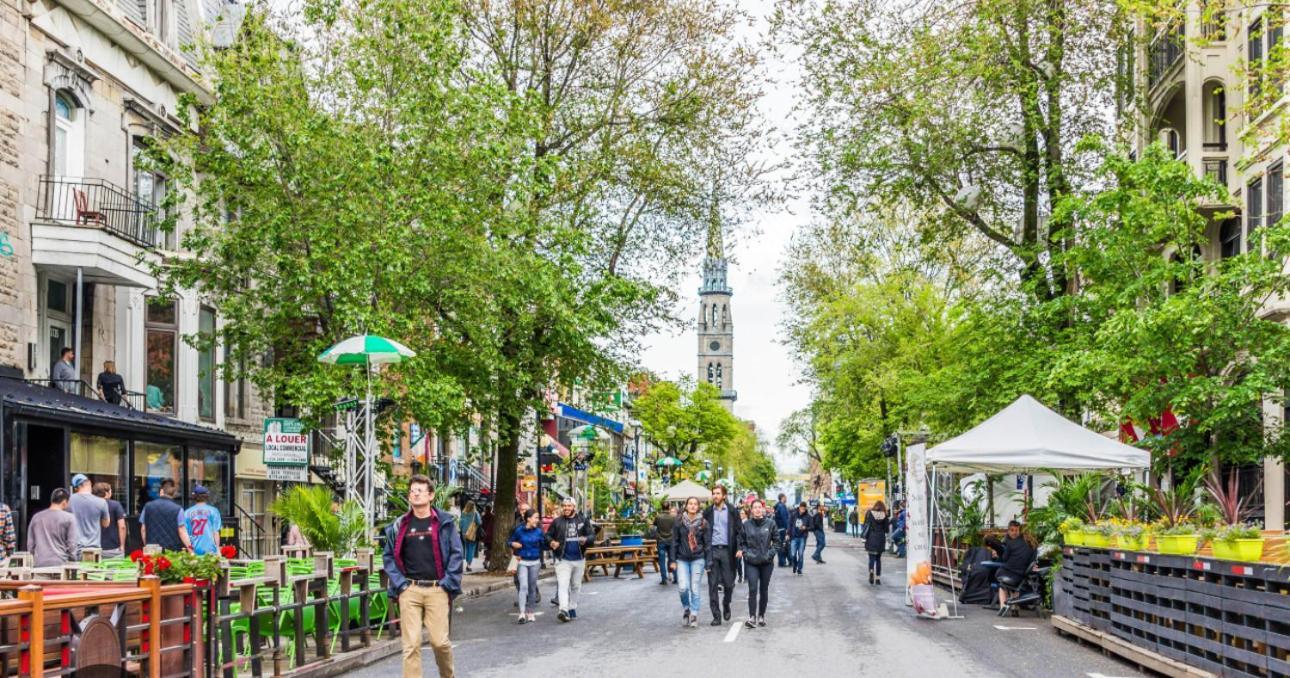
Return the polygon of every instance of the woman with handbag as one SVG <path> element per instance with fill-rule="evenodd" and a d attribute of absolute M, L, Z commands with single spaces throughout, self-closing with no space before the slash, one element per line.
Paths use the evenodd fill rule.
<path fill-rule="evenodd" d="M 482 528 L 482 520 L 473 501 L 467 501 L 460 518 L 460 526 L 464 551 L 464 557 L 465 571 L 471 571 L 471 565 L 476 555 Z"/>
<path fill-rule="evenodd" d="M 862 532 L 868 557 L 868 579 L 870 585 L 881 585 L 881 556 L 886 547 L 886 538 L 890 528 L 890 519 L 883 501 L 878 500 L 870 510 L 866 512 Z"/>
<path fill-rule="evenodd" d="M 540 601 L 537 584 L 541 562 L 540 558 L 544 543 L 544 534 L 539 524 L 539 516 L 535 510 L 529 509 L 523 513 L 524 523 L 514 529 L 510 539 L 510 545 L 514 551 L 508 571 L 515 571 L 520 585 L 517 598 L 519 613 L 518 624 L 536 622 L 534 610 Z"/>
<path fill-rule="evenodd" d="M 749 616 L 744 625 L 748 628 L 766 627 L 765 614 L 768 604 L 769 582 L 774 569 L 774 557 L 778 550 L 778 533 L 773 519 L 768 517 L 763 500 L 755 499 L 751 506 L 751 519 L 743 523 L 738 536 L 738 547 L 742 555 L 748 587 L 748 602 Z"/>
<path fill-rule="evenodd" d="M 701 605 L 701 582 L 705 571 L 707 544 L 699 499 L 691 497 L 686 500 L 685 510 L 674 524 L 670 546 L 670 569 L 676 573 L 683 610 L 683 627 L 698 628 L 697 620 Z"/>

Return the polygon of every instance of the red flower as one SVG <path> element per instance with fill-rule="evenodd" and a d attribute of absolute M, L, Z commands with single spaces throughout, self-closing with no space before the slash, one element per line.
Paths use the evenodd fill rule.
<path fill-rule="evenodd" d="M 231 559 L 235 558 L 237 554 L 237 550 L 234 546 L 228 545 L 220 546 L 220 555 L 225 559 Z"/>
<path fill-rule="evenodd" d="M 145 559 L 144 562 L 143 571 L 144 575 L 154 575 L 154 562 L 150 559 Z"/>
<path fill-rule="evenodd" d="M 141 549 L 137 549 L 131 553 L 130 552 L 129 558 L 131 561 L 136 563 L 143 557 L 143 553 Z"/>
<path fill-rule="evenodd" d="M 156 564 L 158 570 L 163 570 L 171 568 L 171 562 L 165 555 L 158 557 Z"/>

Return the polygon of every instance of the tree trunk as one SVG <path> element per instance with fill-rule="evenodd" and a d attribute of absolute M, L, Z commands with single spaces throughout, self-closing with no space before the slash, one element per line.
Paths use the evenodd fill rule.
<path fill-rule="evenodd" d="M 512 550 L 507 541 L 514 526 L 514 513 L 516 506 L 515 490 L 517 477 L 517 467 L 521 432 L 519 415 L 515 414 L 516 404 L 508 403 L 499 408 L 498 425 L 498 442 L 494 511 L 494 527 L 486 566 L 487 570 L 495 572 L 504 571 L 509 562 Z"/>

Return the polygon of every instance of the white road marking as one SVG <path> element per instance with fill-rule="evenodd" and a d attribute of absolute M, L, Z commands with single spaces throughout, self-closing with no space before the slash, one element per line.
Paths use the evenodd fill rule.
<path fill-rule="evenodd" d="M 1001 630 L 1037 630 L 1036 627 L 1019 627 L 998 625 L 994 625 L 994 628 Z"/>
<path fill-rule="evenodd" d="M 1087 673 L 1086 675 L 1090 678 L 1120 678 L 1118 677 L 1108 676 L 1104 674 L 1098 673 Z"/>
<path fill-rule="evenodd" d="M 733 642 L 737 637 L 743 625 L 743 622 L 736 621 L 732 626 L 726 635 L 724 641 L 728 643 Z"/>

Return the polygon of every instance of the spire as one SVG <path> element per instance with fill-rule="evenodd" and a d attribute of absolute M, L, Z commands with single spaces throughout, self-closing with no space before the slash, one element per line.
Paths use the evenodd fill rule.
<path fill-rule="evenodd" d="M 707 257 L 711 259 L 724 259 L 724 252 L 721 229 L 721 219 L 718 201 L 714 187 L 713 195 L 710 206 L 707 240 Z"/>

